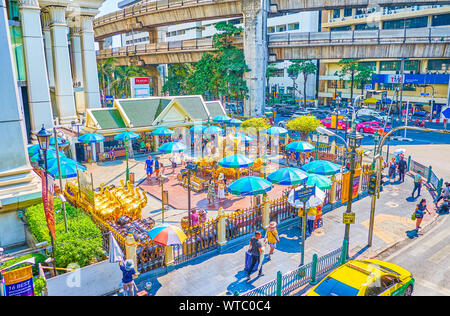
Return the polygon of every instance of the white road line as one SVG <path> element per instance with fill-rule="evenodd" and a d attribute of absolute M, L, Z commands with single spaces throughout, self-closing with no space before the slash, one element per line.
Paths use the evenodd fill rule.
<path fill-rule="evenodd" d="M 420 255 L 430 248 L 434 246 L 443 240 L 445 240 L 449 235 L 450 237 L 450 230 L 444 230 L 430 238 L 423 242 L 422 242 L 420 246 L 416 248 L 409 252 L 410 255 L 414 256 L 418 256 Z"/>
<path fill-rule="evenodd" d="M 446 296 L 450 296 L 450 290 L 446 288 L 440 286 L 436 284 L 426 280 L 419 278 L 415 278 L 416 287 L 418 285 L 422 285 L 439 293 Z"/>
<path fill-rule="evenodd" d="M 450 245 L 448 245 L 441 249 L 427 260 L 433 263 L 438 264 L 449 255 L 450 255 Z"/>

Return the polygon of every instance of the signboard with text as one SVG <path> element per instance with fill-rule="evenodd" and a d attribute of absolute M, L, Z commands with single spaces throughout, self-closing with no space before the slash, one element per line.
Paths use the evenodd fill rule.
<path fill-rule="evenodd" d="M 300 200 L 302 200 L 310 197 L 314 195 L 315 193 L 315 185 L 314 187 L 310 187 L 303 189 L 294 191 L 294 199 L 295 201 Z"/>
<path fill-rule="evenodd" d="M 346 224 L 355 224 L 355 213 L 351 212 L 349 213 L 343 213 L 343 223 Z"/>
<path fill-rule="evenodd" d="M 350 172 L 348 172 L 343 174 L 343 182 L 342 189 L 341 202 L 344 203 L 348 201 L 349 195 L 350 174 Z M 361 168 L 359 168 L 355 170 L 354 178 L 353 179 L 352 194 L 352 198 L 356 198 L 358 195 L 361 173 Z"/>
<path fill-rule="evenodd" d="M 33 278 L 32 265 L 10 271 L 4 272 L 2 274 L 4 278 L 5 290 L 5 296 L 34 296 Z"/>
<path fill-rule="evenodd" d="M 130 78 L 131 92 L 131 97 L 134 98 L 143 98 L 148 97 L 151 95 L 150 90 L 150 78 L 148 77 L 132 77 L 134 78 Z"/>

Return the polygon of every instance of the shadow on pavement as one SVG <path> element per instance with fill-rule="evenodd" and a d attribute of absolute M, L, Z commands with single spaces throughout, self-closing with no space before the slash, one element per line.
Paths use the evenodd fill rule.
<path fill-rule="evenodd" d="M 406 231 L 406 234 L 408 238 L 413 239 L 417 237 L 419 237 L 418 232 L 418 231 L 414 229 L 415 230 Z"/>

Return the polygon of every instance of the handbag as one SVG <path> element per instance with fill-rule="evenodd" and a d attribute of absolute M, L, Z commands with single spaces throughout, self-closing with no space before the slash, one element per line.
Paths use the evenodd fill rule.
<path fill-rule="evenodd" d="M 415 220 L 416 218 L 416 217 L 414 212 L 411 216 L 411 220 Z"/>

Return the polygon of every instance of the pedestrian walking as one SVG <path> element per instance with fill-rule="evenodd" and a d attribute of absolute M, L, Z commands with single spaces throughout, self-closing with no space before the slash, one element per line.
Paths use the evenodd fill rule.
<path fill-rule="evenodd" d="M 153 168 L 154 160 L 153 160 L 151 155 L 149 155 L 147 160 L 145 162 L 145 167 L 147 178 L 147 182 L 150 183 L 152 174 L 153 174 Z"/>
<path fill-rule="evenodd" d="M 160 164 L 159 157 L 156 157 L 154 163 L 155 175 L 157 179 L 159 177 L 160 169 Z"/>
<path fill-rule="evenodd" d="M 249 243 L 250 247 L 248 252 L 251 254 L 250 263 L 249 267 L 248 265 L 248 270 L 247 281 L 251 280 L 250 279 L 250 275 L 251 275 L 254 268 L 259 263 L 261 264 L 260 267 L 259 271 L 258 276 L 262 276 L 264 275 L 262 271 L 262 262 L 260 262 L 260 259 L 264 252 L 263 247 L 264 247 L 263 243 L 261 239 L 261 232 L 257 230 L 255 233 L 254 237 L 252 237 Z"/>
<path fill-rule="evenodd" d="M 399 161 L 398 164 L 399 178 L 399 182 L 402 183 L 404 182 L 404 179 L 407 168 L 407 164 L 404 158 L 404 156 L 401 156 Z"/>
<path fill-rule="evenodd" d="M 128 259 L 123 263 L 124 262 L 119 262 L 119 266 L 121 271 L 123 275 L 122 279 L 122 283 L 124 292 L 124 296 L 135 296 L 135 289 L 137 289 L 137 287 L 133 279 L 133 278 L 136 274 L 136 272 L 134 268 L 134 264 L 132 259 Z"/>
<path fill-rule="evenodd" d="M 212 178 L 208 182 L 208 194 L 207 192 L 208 205 L 209 207 L 212 203 L 212 206 L 215 206 L 215 201 L 214 203 L 215 197 L 215 184 Z"/>
<path fill-rule="evenodd" d="M 268 227 L 266 231 L 266 235 L 265 238 L 270 248 L 268 256 L 270 261 L 270 258 L 276 248 L 276 246 L 279 241 L 279 237 L 278 232 L 276 228 L 277 227 L 277 223 L 273 221 L 271 222 L 270 222 Z"/>
<path fill-rule="evenodd" d="M 395 158 L 392 158 L 390 162 L 389 163 L 389 169 L 388 173 L 389 177 L 389 181 L 391 181 L 391 177 L 395 181 L 396 173 L 397 166 Z"/>
<path fill-rule="evenodd" d="M 420 170 L 414 175 L 414 188 L 411 196 L 414 198 L 414 194 L 417 189 L 418 193 L 417 198 L 418 196 L 419 198 L 422 185 L 422 174 Z"/>
<path fill-rule="evenodd" d="M 415 210 L 411 218 L 416 220 L 416 229 L 414 229 L 418 232 L 419 229 L 421 228 L 420 225 L 423 219 L 423 217 L 425 213 L 426 212 L 431 215 L 431 213 L 427 210 L 426 199 L 422 199 L 420 203 L 417 205 Z"/>
<path fill-rule="evenodd" d="M 218 178 L 218 195 L 219 203 L 221 203 L 225 198 L 225 189 L 224 174 L 222 173 L 221 172 Z"/>
<path fill-rule="evenodd" d="M 306 237 L 312 236 L 311 235 L 314 229 L 314 222 L 316 218 L 317 213 L 317 209 L 316 207 L 312 207 L 308 209 L 307 214 L 307 226 Z"/>

